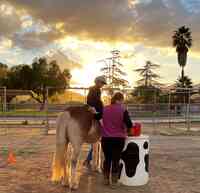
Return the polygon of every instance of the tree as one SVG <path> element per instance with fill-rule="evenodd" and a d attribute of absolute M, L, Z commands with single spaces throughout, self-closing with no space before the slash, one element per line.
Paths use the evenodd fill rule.
<path fill-rule="evenodd" d="M 180 77 L 176 83 L 176 87 L 179 88 L 192 88 L 193 87 L 192 84 L 193 86 L 192 80 L 187 76 L 183 76 L 185 77 Z"/>
<path fill-rule="evenodd" d="M 34 79 L 33 84 L 30 89 L 33 91 L 32 97 L 42 104 L 44 104 L 48 94 L 49 97 L 56 93 L 56 92 L 61 93 L 64 91 L 67 86 L 69 86 L 69 81 L 71 77 L 71 75 L 69 71 L 68 70 L 68 74 L 66 74 L 66 70 L 62 73 L 56 61 L 51 61 L 49 64 L 46 59 L 47 58 L 40 58 L 38 59 L 34 59 L 36 60 L 32 63 L 32 67 L 33 79 Z M 47 94 L 47 90 L 48 88 L 48 92 Z M 68 77 L 68 79 L 65 78 Z"/>
<path fill-rule="evenodd" d="M 56 61 L 47 62 L 46 58 L 38 58 L 40 59 L 35 59 L 31 65 L 19 65 L 12 67 L 9 71 L 7 79 L 5 86 L 9 89 L 14 89 L 31 90 L 31 96 L 40 103 L 41 103 L 43 108 L 48 96 L 50 97 L 56 93 L 62 93 L 69 84 L 71 77 L 70 71 L 66 69 L 62 72 Z M 9 97 L 8 101 L 11 100 Z M 48 88 L 48 92 L 47 94 L 47 90 Z M 12 98 L 14 97 L 13 95 Z"/>
<path fill-rule="evenodd" d="M 0 100 L 1 104 L 4 98 L 4 93 L 3 88 L 5 85 L 7 79 L 8 71 L 8 66 L 6 64 L 0 63 L 0 87 L 3 87 L 1 88 L 0 89 Z"/>
<path fill-rule="evenodd" d="M 139 74 L 142 78 L 141 79 L 137 81 L 138 85 L 147 87 L 155 85 L 159 85 L 161 84 L 157 82 L 157 79 L 161 77 L 156 73 L 152 70 L 159 68 L 160 66 L 156 64 L 154 64 L 150 61 L 147 61 L 145 65 L 141 68 L 134 70 L 139 73 Z"/>
<path fill-rule="evenodd" d="M 176 47 L 177 56 L 178 62 L 181 68 L 182 68 L 181 77 L 182 78 L 184 78 L 184 67 L 186 66 L 187 60 L 187 54 L 189 49 L 192 45 L 192 39 L 191 32 L 190 28 L 183 26 L 179 28 L 175 31 L 172 37 L 173 41 L 173 46 Z"/>
<path fill-rule="evenodd" d="M 0 63 L 0 85 L 1 87 L 5 86 L 6 78 L 7 80 L 8 70 L 8 66 L 6 64 Z"/>
<path fill-rule="evenodd" d="M 133 97 L 137 97 L 138 104 L 139 103 L 152 103 L 159 102 L 156 100 L 160 99 L 158 97 L 160 96 L 161 90 L 158 88 L 154 86 L 149 86 L 147 87 L 143 85 L 144 86 L 139 86 L 134 89 L 132 95 Z"/>
<path fill-rule="evenodd" d="M 24 65 L 19 65 L 11 67 L 11 68 L 8 73 L 8 78 L 6 83 L 6 87 L 9 89 L 18 89 L 27 90 L 31 87 L 33 80 L 32 74 L 32 70 L 30 66 L 28 65 L 22 64 Z"/>
<path fill-rule="evenodd" d="M 189 97 L 194 93 L 188 90 L 193 88 L 192 84 L 193 86 L 192 80 L 187 76 L 183 76 L 185 77 L 180 77 L 176 83 L 176 89 L 175 93 L 176 97 L 176 101 L 182 103 L 186 103 L 184 102 L 188 103 L 189 101 Z"/>
<path fill-rule="evenodd" d="M 146 64 L 141 68 L 134 70 L 137 72 L 138 72 L 141 77 L 140 80 L 137 81 L 138 85 L 134 90 L 133 92 L 133 96 L 137 97 L 141 104 L 142 103 L 153 103 L 155 102 L 157 97 L 160 95 L 161 91 L 158 86 L 162 85 L 157 81 L 160 77 L 155 71 L 155 69 L 159 68 L 160 66 L 151 62 L 152 61 L 146 61 Z"/>
<path fill-rule="evenodd" d="M 107 80 L 107 88 L 110 89 L 112 95 L 112 89 L 115 88 L 120 89 L 121 87 L 125 88 L 128 87 L 129 83 L 124 77 L 126 76 L 126 73 L 122 70 L 123 66 L 124 65 L 120 63 L 120 51 L 116 50 L 112 50 L 114 51 L 111 51 L 112 57 L 104 59 L 103 61 L 105 64 L 105 65 L 101 70 L 105 76 Z"/>
<path fill-rule="evenodd" d="M 68 85 L 66 86 L 69 86 L 70 78 L 71 80 L 72 76 L 69 70 L 70 69 L 64 69 L 63 74 L 64 75 Z"/>

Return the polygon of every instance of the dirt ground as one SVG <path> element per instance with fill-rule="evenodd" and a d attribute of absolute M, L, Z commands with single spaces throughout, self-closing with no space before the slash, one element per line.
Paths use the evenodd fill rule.
<path fill-rule="evenodd" d="M 102 185 L 102 174 L 91 172 L 84 168 L 81 170 L 80 187 L 76 192 L 81 193 L 110 193 L 114 192 L 119 193 L 194 193 L 200 193 L 200 169 L 199 165 L 200 161 L 200 137 L 196 136 L 169 136 L 153 135 L 149 132 L 150 138 L 150 180 L 147 185 L 139 187 L 128 187 L 122 186 L 115 190 Z M 38 135 L 32 128 L 30 136 L 30 131 L 27 132 L 22 130 L 18 133 L 9 133 L 0 136 L 0 193 L 63 193 L 70 192 L 70 190 L 60 185 L 53 185 L 50 181 L 52 156 L 54 151 L 55 135 L 50 135 L 46 136 Z M 16 155 L 17 162 L 13 165 L 5 165 L 8 151 L 8 147 L 12 147 Z M 86 144 L 83 148 L 82 160 L 85 157 L 88 147 Z"/>

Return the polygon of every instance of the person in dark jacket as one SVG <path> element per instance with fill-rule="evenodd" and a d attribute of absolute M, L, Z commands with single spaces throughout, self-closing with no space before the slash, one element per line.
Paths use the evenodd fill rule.
<path fill-rule="evenodd" d="M 96 112 L 95 117 L 95 119 L 100 120 L 102 118 L 103 108 L 103 103 L 101 99 L 101 89 L 106 83 L 106 78 L 103 76 L 99 76 L 95 78 L 95 85 L 89 88 L 89 92 L 87 96 L 87 103 L 89 106 L 94 108 Z M 90 167 L 90 163 L 92 159 L 92 155 L 93 149 L 91 148 L 88 154 L 87 158 L 84 162 L 84 166 L 85 164 L 89 169 Z"/>

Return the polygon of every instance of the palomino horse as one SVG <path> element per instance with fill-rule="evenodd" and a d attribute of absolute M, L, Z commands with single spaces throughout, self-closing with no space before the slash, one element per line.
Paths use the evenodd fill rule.
<path fill-rule="evenodd" d="M 67 108 L 63 113 L 58 116 L 56 124 L 56 151 L 54 157 L 53 163 L 52 180 L 54 182 L 60 182 L 64 185 L 68 185 L 72 189 L 77 189 L 79 184 L 77 180 L 76 172 L 77 164 L 81 150 L 82 144 L 87 143 L 93 144 L 97 142 L 100 138 L 100 123 L 94 119 L 94 114 L 90 111 L 88 106 L 76 106 Z M 98 160 L 99 160 L 100 153 L 95 150 L 96 148 L 94 150 L 94 154 L 98 153 L 98 156 L 94 156 L 94 164 L 93 169 L 97 168 L 97 164 L 100 165 Z M 70 160 L 68 151 L 69 151 L 69 142 L 71 145 L 73 150 L 73 154 L 70 163 L 67 164 L 67 161 Z M 93 146 L 97 148 L 99 146 Z"/>

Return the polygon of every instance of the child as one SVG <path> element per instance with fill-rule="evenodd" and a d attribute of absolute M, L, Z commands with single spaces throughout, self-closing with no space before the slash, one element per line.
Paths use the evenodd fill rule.
<path fill-rule="evenodd" d="M 122 104 L 124 99 L 123 95 L 119 92 L 118 92 L 112 97 L 111 101 L 111 105 L 104 107 L 103 114 L 103 123 L 102 132 L 101 130 L 102 136 L 101 143 L 104 154 L 105 159 L 103 164 L 104 182 L 107 185 L 111 184 L 110 183 L 109 178 L 111 172 L 112 180 L 112 187 L 115 187 L 117 185 L 119 173 L 119 162 L 122 150 L 123 150 L 124 145 L 126 136 L 127 136 L 127 127 L 128 129 L 132 128 L 132 123 L 129 116 L 128 111 L 124 108 Z"/>
<path fill-rule="evenodd" d="M 95 80 L 95 85 L 91 87 L 90 86 L 89 92 L 87 96 L 87 104 L 92 107 L 94 107 L 97 113 L 95 116 L 95 119 L 100 120 L 102 118 L 103 106 L 103 102 L 101 100 L 101 88 L 106 84 L 106 80 L 104 76 L 97 76 Z M 85 161 L 84 160 L 84 165 L 86 165 L 89 169 L 90 167 L 90 162 L 92 159 L 92 148 L 91 148 Z"/>

